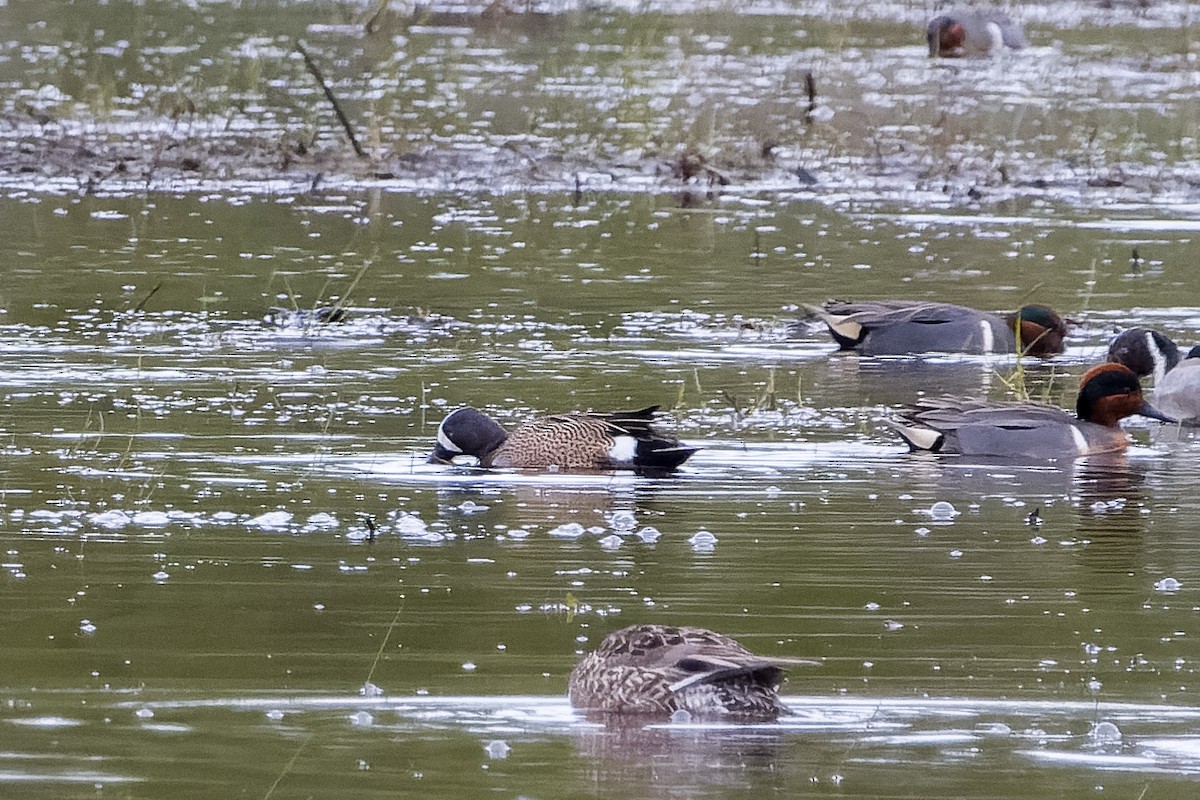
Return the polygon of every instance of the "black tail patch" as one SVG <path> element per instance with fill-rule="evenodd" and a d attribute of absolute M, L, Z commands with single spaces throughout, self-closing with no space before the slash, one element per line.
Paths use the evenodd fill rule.
<path fill-rule="evenodd" d="M 647 439 L 639 439 L 634 459 L 637 474 L 652 476 L 666 474 L 676 469 L 701 448 L 684 445 L 677 440 L 659 437 Z"/>

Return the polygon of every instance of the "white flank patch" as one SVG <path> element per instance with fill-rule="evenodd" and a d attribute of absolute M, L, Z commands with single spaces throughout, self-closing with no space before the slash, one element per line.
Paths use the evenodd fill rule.
<path fill-rule="evenodd" d="M 1004 46 L 1003 34 L 999 25 L 994 22 L 987 22 L 987 28 L 990 41 L 989 48 L 989 52 L 993 53 L 1002 51 Z"/>
<path fill-rule="evenodd" d="M 613 445 L 609 449 L 609 458 L 615 463 L 619 464 L 632 463 L 637 450 L 637 439 L 632 436 L 623 435 L 614 437 Z"/>
<path fill-rule="evenodd" d="M 994 349 L 994 333 L 991 324 L 987 319 L 980 322 L 983 338 L 983 353 L 988 354 L 992 353 Z"/>
<path fill-rule="evenodd" d="M 856 322 L 850 320 L 846 317 L 827 316 L 826 322 L 840 335 L 852 341 L 857 341 L 861 334 L 862 330 L 862 326 Z"/>
<path fill-rule="evenodd" d="M 1147 331 L 1145 335 L 1147 347 L 1150 352 L 1154 366 L 1153 371 L 1155 386 L 1160 384 L 1167 370 L 1166 359 L 1163 351 L 1157 344 L 1151 331 Z"/>
<path fill-rule="evenodd" d="M 942 435 L 938 431 L 928 428 L 909 426 L 897 426 L 898 431 L 914 448 L 924 450 L 932 450 L 939 445 Z"/>
<path fill-rule="evenodd" d="M 1078 455 L 1086 455 L 1090 448 L 1083 432 L 1076 425 L 1071 425 L 1070 429 Z"/>
<path fill-rule="evenodd" d="M 440 446 L 453 453 L 462 453 L 463 451 L 445 434 L 444 430 L 445 420 L 438 427 L 437 436 L 437 441 Z"/>

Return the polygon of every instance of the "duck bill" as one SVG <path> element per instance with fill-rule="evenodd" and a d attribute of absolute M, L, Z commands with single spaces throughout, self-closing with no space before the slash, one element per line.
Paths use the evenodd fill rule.
<path fill-rule="evenodd" d="M 1143 402 L 1136 412 L 1138 414 L 1142 416 L 1162 421 L 1168 423 L 1177 423 L 1178 420 L 1167 415 L 1153 407 L 1147 402 Z"/>
<path fill-rule="evenodd" d="M 453 464 L 453 458 L 457 454 L 438 444 L 429 456 L 426 463 L 429 464 L 437 464 L 448 465 Z"/>

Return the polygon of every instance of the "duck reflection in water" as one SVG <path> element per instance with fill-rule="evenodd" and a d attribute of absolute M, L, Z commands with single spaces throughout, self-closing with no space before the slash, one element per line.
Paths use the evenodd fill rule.
<path fill-rule="evenodd" d="M 500 483 L 494 481 L 438 487 L 438 519 L 464 535 L 492 535 L 501 530 L 507 538 L 522 538 L 531 531 L 557 531 L 565 538 L 572 538 L 572 529 L 581 537 L 586 533 L 596 533 L 603 538 L 614 534 L 624 541 L 615 544 L 639 542 L 653 545 L 661 534 L 654 526 L 667 509 L 675 507 L 674 492 L 681 488 L 668 483 L 641 481 L 631 476 L 625 481 L 583 483 L 568 476 L 542 476 L 528 482 Z"/>
<path fill-rule="evenodd" d="M 1122 455 L 1082 459 L 1075 465 L 1073 504 L 1074 518 L 1062 522 L 1071 525 L 1066 531 L 1053 517 L 1049 518 L 1047 538 L 1068 534 L 1077 542 L 1085 545 L 1077 550 L 1078 563 L 1098 575 L 1125 575 L 1142 573 L 1147 567 L 1146 537 L 1155 519 L 1154 515 L 1145 513 L 1152 505 L 1144 489 L 1145 476 L 1137 461 L 1127 459 Z M 1098 585 L 1109 585 L 1107 579 Z"/>
<path fill-rule="evenodd" d="M 1026 518 L 1035 507 L 1041 520 L 1050 521 L 1060 516 L 1057 510 L 1065 505 L 1076 507 L 1082 515 L 1107 504 L 1115 508 L 1126 500 L 1137 501 L 1145 477 L 1138 460 L 1131 461 L 1124 451 L 1058 462 L 1027 463 L 1009 458 L 990 456 L 962 457 L 948 460 L 932 456 L 906 458 L 905 475 L 912 487 L 946 498 L 968 498 L 972 501 L 991 498 L 1023 498 L 1021 515 Z"/>
<path fill-rule="evenodd" d="M 769 724 L 787 711 L 777 694 L 785 666 L 820 662 L 756 656 L 732 638 L 703 628 L 647 624 L 631 626 L 611 633 L 576 665 L 569 680 L 569 696 L 573 706 L 604 726 L 585 728 L 577 738 L 578 749 L 586 756 L 598 789 L 614 788 L 621 797 L 655 796 L 655 787 L 669 785 L 689 797 L 689 789 L 734 788 L 752 791 L 772 787 L 759 785 L 776 779 L 775 767 L 788 728 Z M 742 723 L 730 729 L 728 722 Z"/>
<path fill-rule="evenodd" d="M 620 798 L 664 797 L 664 787 L 670 787 L 669 795 L 681 797 L 723 796 L 732 789 L 741 796 L 758 797 L 794 790 L 797 753 L 794 730 L 769 725 L 704 727 L 694 726 L 647 725 L 644 719 L 625 717 L 608 721 L 604 726 L 578 727 L 573 738 L 583 772 L 580 779 L 589 783 L 589 796 Z"/>
<path fill-rule="evenodd" d="M 886 405 L 891 406 L 904 404 L 936 387 L 948 395 L 968 397 L 983 397 L 1004 387 L 995 363 L 977 356 L 945 355 L 918 358 L 861 356 L 851 353 L 817 363 L 812 381 L 816 387 L 836 387 L 838 394 L 829 393 L 827 404 L 837 404 L 843 392 L 853 398 L 858 406 Z M 1036 394 L 1053 379 L 1054 369 L 1052 365 L 1039 361 L 1024 363 L 1025 379 L 1031 393 Z"/>

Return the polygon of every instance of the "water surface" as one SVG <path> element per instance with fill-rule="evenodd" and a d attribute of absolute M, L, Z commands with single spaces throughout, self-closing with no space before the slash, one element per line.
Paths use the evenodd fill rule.
<path fill-rule="evenodd" d="M 1076 321 L 1062 357 L 1023 364 L 1026 393 L 1071 408 L 1078 379 L 1122 328 L 1149 324 L 1188 346 L 1200 338 L 1196 274 L 1197 197 L 1189 181 L 1196 119 L 1186 5 L 1103 11 L 1069 4 L 1023 7 L 1034 51 L 999 62 L 928 62 L 919 37 L 924 9 L 894 6 L 631 10 L 517 16 L 493 27 L 474 15 L 387 20 L 383 39 L 364 38 L 355 10 L 333 5 L 174 8 L 152 3 L 50 15 L 23 3 L 5 13 L 0 79 L 7 83 L 0 303 L 0 531 L 1 783 L 26 797 L 281 797 L 644 796 L 751 797 L 804 793 L 859 797 L 1192 797 L 1197 773 L 1196 672 L 1195 440 L 1190 430 L 1130 419 L 1134 445 L 1122 459 L 1028 464 L 909 455 L 884 420 L 925 392 L 1012 397 L 1015 358 L 870 358 L 838 352 L 801 307 L 831 297 L 936 298 L 994 310 L 1045 302 Z M 793 672 L 783 691 L 793 713 L 768 726 L 597 726 L 569 711 L 564 694 L 570 667 L 608 631 L 640 621 L 704 625 L 735 635 L 755 652 L 822 662 Z M 662 405 L 667 429 L 704 448 L 673 478 L 492 473 L 424 464 L 443 414 L 472 403 L 510 426 L 538 413 Z M 368 172 L 346 168 L 329 122 L 314 123 L 320 151 L 277 171 L 280 133 L 313 110 L 289 41 L 298 35 L 340 68 L 338 87 L 359 116 L 384 118 Z M 146 153 L 163 144 L 155 170 L 112 172 L 114 150 L 58 161 L 56 147 L 80 153 L 78 136 Z M 686 146 L 702 144 L 729 186 L 677 179 L 668 165 Z M 340 324 L 265 325 L 269 307 L 307 310 L 336 303 L 349 312 Z M 224 129 L 251 133 L 193 170 L 164 141 L 218 147 Z M 151 101 L 179 87 L 198 107 L 177 123 Z M 812 123 L 797 118 L 807 68 L 819 77 L 821 104 Z M 761 159 L 763 137 L 779 137 L 775 161 Z"/>

